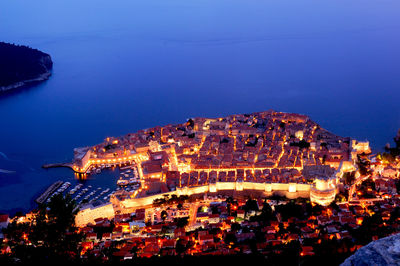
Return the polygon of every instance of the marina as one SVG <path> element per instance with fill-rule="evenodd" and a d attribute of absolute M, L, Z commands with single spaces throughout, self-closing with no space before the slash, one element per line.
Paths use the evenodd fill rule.
<path fill-rule="evenodd" d="M 119 169 L 121 170 L 125 170 L 120 173 L 119 181 L 118 179 L 117 184 L 117 185 L 123 188 L 125 188 L 125 190 L 130 191 L 137 190 L 140 186 L 140 179 L 138 175 L 137 168 L 134 166 L 130 166 L 128 167 L 123 167 Z"/>
<path fill-rule="evenodd" d="M 50 197 L 48 197 L 46 202 L 49 203 L 52 197 L 53 197 L 59 194 L 62 194 L 71 184 L 70 182 L 66 182 L 62 184 L 60 188 L 58 188 L 55 192 L 54 191 Z"/>
<path fill-rule="evenodd" d="M 72 195 L 83 186 L 83 184 L 79 184 L 77 185 L 72 189 L 69 191 L 69 194 Z"/>
<path fill-rule="evenodd" d="M 82 179 L 76 179 L 76 184 L 72 180 L 67 181 L 63 178 L 55 182 L 48 187 L 45 192 L 40 195 L 35 201 L 37 204 L 50 203 L 51 198 L 59 194 L 66 196 L 70 196 L 76 203 L 78 208 L 90 203 L 100 202 L 104 203 L 109 201 L 113 193 L 120 190 L 124 190 L 128 192 L 134 192 L 141 187 L 140 179 L 136 165 L 130 164 L 125 166 L 117 167 L 114 165 L 103 164 L 96 167 L 92 167 L 89 172 L 92 174 L 96 174 L 96 178 L 104 178 L 116 180 L 113 183 L 93 185 L 93 183 L 86 183 L 86 178 Z"/>

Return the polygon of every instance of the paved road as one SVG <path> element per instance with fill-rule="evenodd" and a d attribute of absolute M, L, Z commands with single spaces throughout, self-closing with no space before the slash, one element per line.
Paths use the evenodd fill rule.
<path fill-rule="evenodd" d="M 197 203 L 192 203 L 190 207 L 190 209 L 189 216 L 190 214 L 188 226 L 193 226 L 196 222 L 197 211 L 199 206 L 200 206 L 200 202 L 195 202 Z"/>

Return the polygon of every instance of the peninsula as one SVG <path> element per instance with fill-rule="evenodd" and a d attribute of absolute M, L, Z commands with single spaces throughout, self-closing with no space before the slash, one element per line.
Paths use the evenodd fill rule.
<path fill-rule="evenodd" d="M 110 202 L 124 210 L 151 205 L 153 201 L 163 195 L 199 195 L 210 194 L 249 195 L 262 197 L 278 195 L 290 198 L 310 198 L 312 202 L 326 206 L 335 200 L 340 184 L 339 180 L 345 172 L 356 171 L 357 154 L 371 153 L 368 142 L 360 142 L 351 138 L 338 136 L 324 129 L 305 115 L 271 111 L 246 114 L 240 114 L 217 118 L 191 118 L 182 124 L 159 126 L 143 130 L 120 137 L 107 137 L 104 142 L 92 147 L 76 148 L 73 164 L 65 164 L 84 178 L 87 174 L 98 173 L 105 168 L 119 167 L 123 169 L 133 169 L 136 177 L 134 181 L 122 176 L 117 185 L 124 186 L 131 182 L 137 184 L 136 189 L 127 193 L 122 190 L 112 196 Z M 77 217 L 79 225 L 94 221 L 96 216 L 81 213 Z"/>
<path fill-rule="evenodd" d="M 47 80 L 51 74 L 51 70 L 53 65 L 50 55 L 35 49 L 25 46 L 0 42 L 0 93 L 24 86 L 33 83 Z"/>

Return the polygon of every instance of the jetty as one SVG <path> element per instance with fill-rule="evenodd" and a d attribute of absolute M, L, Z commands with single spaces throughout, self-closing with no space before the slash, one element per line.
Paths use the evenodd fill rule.
<path fill-rule="evenodd" d="M 47 188 L 45 192 L 38 197 L 35 201 L 35 202 L 39 204 L 43 204 L 47 198 L 59 188 L 63 183 L 64 182 L 59 180 L 57 181 Z"/>
<path fill-rule="evenodd" d="M 48 164 L 42 165 L 42 168 L 46 169 L 50 168 L 54 168 L 63 167 L 72 168 L 73 166 L 73 164 L 71 163 L 56 163 L 52 164 Z"/>

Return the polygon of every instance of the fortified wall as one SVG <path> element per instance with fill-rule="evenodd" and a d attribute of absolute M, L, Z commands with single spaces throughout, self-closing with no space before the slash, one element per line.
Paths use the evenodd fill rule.
<path fill-rule="evenodd" d="M 114 218 L 115 214 L 115 213 L 112 202 L 110 202 L 103 204 L 99 205 L 95 205 L 89 204 L 79 211 L 75 218 L 75 222 L 78 227 L 83 226 L 89 223 L 95 224 L 95 220 L 99 218 L 105 218 L 110 219 Z"/>
<path fill-rule="evenodd" d="M 276 195 L 284 196 L 291 199 L 302 197 L 303 198 L 309 198 L 311 185 L 309 184 L 285 183 L 262 183 L 240 182 L 217 182 L 217 183 L 194 187 L 187 187 L 179 188 L 175 191 L 171 191 L 167 193 L 152 195 L 147 197 L 127 199 L 120 201 L 114 197 L 112 201 L 114 204 L 120 206 L 121 209 L 133 209 L 151 205 L 155 199 L 161 198 L 165 195 L 171 196 L 172 195 L 202 195 L 206 193 L 210 195 L 215 195 L 229 193 L 238 193 L 251 195 L 255 194 L 259 196 L 264 196 L 266 197 Z"/>
<path fill-rule="evenodd" d="M 121 213 L 129 213 L 136 209 L 152 205 L 153 201 L 168 195 L 169 196 L 176 195 L 201 196 L 207 193 L 209 195 L 234 195 L 266 197 L 275 195 L 284 196 L 290 199 L 301 198 L 309 198 L 311 185 L 309 184 L 285 183 L 262 183 L 240 182 L 219 182 L 207 185 L 188 188 L 188 187 L 179 188 L 175 191 L 171 191 L 166 193 L 157 194 L 145 197 L 135 198 L 120 200 L 116 197 L 112 197 L 109 203 L 97 206 L 88 205 L 77 214 L 75 221 L 77 226 L 83 226 L 89 223 L 95 224 L 95 220 L 99 218 L 105 218 L 110 219 L 114 218 L 116 209 Z"/>

